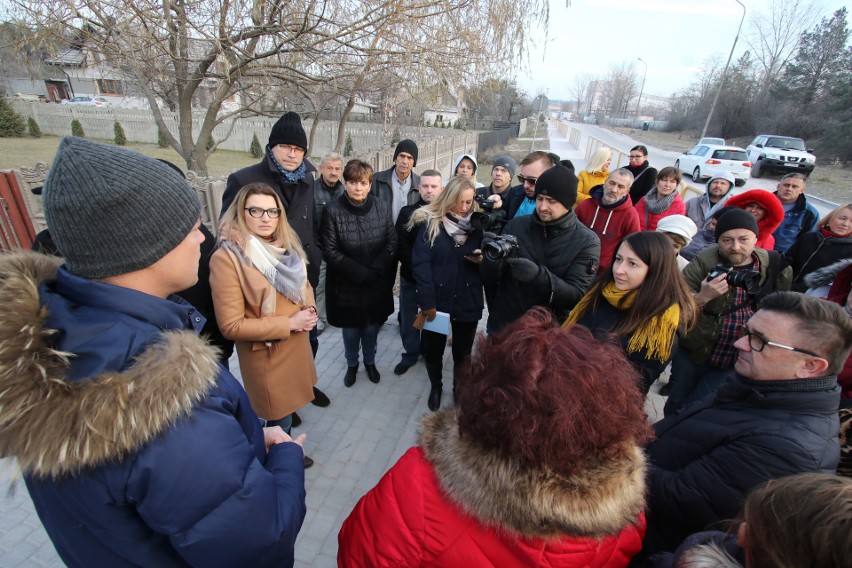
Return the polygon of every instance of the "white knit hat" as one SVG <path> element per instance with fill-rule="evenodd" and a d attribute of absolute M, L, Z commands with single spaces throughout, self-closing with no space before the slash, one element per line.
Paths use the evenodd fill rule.
<path fill-rule="evenodd" d="M 689 218 L 683 215 L 672 215 L 662 218 L 659 222 L 655 231 L 675 234 L 681 237 L 685 240 L 685 246 L 689 245 L 692 239 L 697 232 L 697 228 L 694 222 Z"/>

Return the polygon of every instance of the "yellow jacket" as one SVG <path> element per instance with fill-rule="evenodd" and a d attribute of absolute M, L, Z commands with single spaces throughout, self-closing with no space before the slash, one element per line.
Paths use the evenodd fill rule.
<path fill-rule="evenodd" d="M 609 170 L 604 169 L 603 171 L 593 173 L 586 170 L 579 171 L 578 178 L 579 179 L 576 205 L 587 199 L 590 198 L 590 190 L 595 186 L 603 184 L 609 176 Z"/>

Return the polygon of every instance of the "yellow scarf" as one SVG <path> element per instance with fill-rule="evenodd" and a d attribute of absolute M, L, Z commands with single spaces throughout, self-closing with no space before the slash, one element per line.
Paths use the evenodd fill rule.
<path fill-rule="evenodd" d="M 653 317 L 647 325 L 634 331 L 628 342 L 627 351 L 631 353 L 646 349 L 648 358 L 654 358 L 664 362 L 669 360 L 680 317 L 680 309 L 678 304 L 673 304 L 661 314 Z M 603 287 L 602 294 L 604 299 L 614 307 L 620 310 L 631 309 L 635 299 L 635 291 L 622 291 L 617 289 L 614 282 L 610 282 Z M 561 327 L 566 329 L 577 323 L 586 312 L 594 292 L 590 290 L 578 303 Z"/>

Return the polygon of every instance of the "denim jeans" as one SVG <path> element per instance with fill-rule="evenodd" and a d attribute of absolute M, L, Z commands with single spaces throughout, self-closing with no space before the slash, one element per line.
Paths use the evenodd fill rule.
<path fill-rule="evenodd" d="M 416 317 L 417 312 L 416 291 L 416 283 L 400 275 L 399 311 L 398 313 L 400 330 L 400 336 L 404 350 L 401 358 L 401 362 L 407 365 L 414 365 L 420 357 L 421 351 L 421 332 L 413 327 L 413 323 Z"/>
<path fill-rule="evenodd" d="M 681 408 L 705 397 L 714 392 L 726 382 L 727 378 L 734 373 L 733 369 L 720 369 L 705 363 L 700 364 L 693 362 L 689 356 L 682 352 L 678 352 L 673 359 L 671 374 L 669 395 L 664 407 L 664 416 L 670 416 Z"/>
<path fill-rule="evenodd" d="M 280 419 L 276 420 L 268 420 L 266 424 L 267 427 L 280 426 L 288 435 L 291 433 L 292 421 L 292 413 Z"/>
<path fill-rule="evenodd" d="M 315 296 L 319 320 L 322 324 L 323 327 L 328 325 L 327 319 L 326 300 L 326 278 L 327 266 L 325 261 L 322 261 L 320 268 L 319 282 L 315 292 Z"/>
<path fill-rule="evenodd" d="M 366 324 L 368 325 L 356 328 L 342 328 L 342 334 L 345 352 L 346 361 L 348 366 L 358 366 L 359 362 L 359 350 L 363 351 L 364 364 L 375 364 L 375 357 L 377 349 L 377 338 L 379 327 L 377 324 Z"/>

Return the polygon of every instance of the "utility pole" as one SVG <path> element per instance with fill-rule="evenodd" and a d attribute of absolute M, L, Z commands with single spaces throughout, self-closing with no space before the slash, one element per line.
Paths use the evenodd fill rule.
<path fill-rule="evenodd" d="M 636 108 L 635 113 L 635 121 L 636 119 L 638 122 L 641 99 L 644 91 L 644 85 L 646 80 L 648 67 L 646 62 L 640 57 L 636 59 L 644 65 L 644 71 L 643 78 L 638 99 L 637 100 Z"/>
<path fill-rule="evenodd" d="M 719 85 L 699 139 L 705 137 L 708 128 L 717 103 L 726 78 L 726 74 L 734 52 L 746 14 L 746 6 L 739 0 L 734 0 L 743 8 L 743 14 L 728 58 L 725 66 L 723 70 Z"/>

